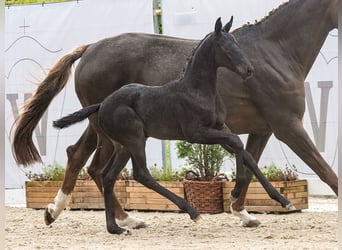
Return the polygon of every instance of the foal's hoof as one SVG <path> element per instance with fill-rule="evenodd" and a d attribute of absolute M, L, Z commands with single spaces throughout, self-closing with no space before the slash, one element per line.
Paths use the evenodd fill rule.
<path fill-rule="evenodd" d="M 250 220 L 242 221 L 242 223 L 241 223 L 243 227 L 258 227 L 261 223 L 259 220 L 255 219 L 254 220 Z"/>
<path fill-rule="evenodd" d="M 107 228 L 107 231 L 112 234 L 128 235 L 130 235 L 133 233 L 128 229 L 121 228 L 119 227 L 115 227 L 111 228 Z"/>
<path fill-rule="evenodd" d="M 297 210 L 295 206 L 291 203 L 288 204 L 288 206 L 287 204 L 285 208 L 289 211 L 293 211 Z"/>
<path fill-rule="evenodd" d="M 193 221 L 198 224 L 202 223 L 203 222 L 203 218 L 200 216 L 199 216 L 195 218 L 194 217 Z"/>
<path fill-rule="evenodd" d="M 48 207 L 45 208 L 44 217 L 44 221 L 46 225 L 49 225 L 55 221 L 55 220 L 50 213 Z"/>

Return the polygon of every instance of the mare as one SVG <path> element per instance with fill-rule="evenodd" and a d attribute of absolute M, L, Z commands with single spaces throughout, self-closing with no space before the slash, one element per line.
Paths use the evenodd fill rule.
<path fill-rule="evenodd" d="M 132 161 L 134 179 L 172 201 L 182 210 L 188 213 L 193 220 L 197 222 L 200 218 L 198 211 L 191 207 L 186 200 L 174 194 L 162 186 L 150 175 L 146 163 L 145 147 L 147 138 L 152 137 L 160 139 L 185 140 L 191 143 L 210 144 L 219 144 L 228 151 L 235 154 L 237 168 L 242 168 L 244 164 L 255 174 L 269 194 L 273 198 L 289 209 L 295 209 L 288 200 L 281 196 L 262 174 L 253 158 L 244 148 L 243 144 L 238 136 L 232 133 L 225 123 L 226 109 L 216 87 L 217 71 L 220 66 L 231 70 L 246 79 L 252 76 L 252 66 L 236 42 L 233 36 L 228 33 L 231 24 L 223 30 L 220 18 L 216 22 L 214 32 L 207 35 L 198 45 L 188 63 L 182 76 L 161 86 L 149 86 L 133 83 L 124 86 L 107 97 L 101 103 L 88 106 L 74 113 L 55 121 L 53 125 L 57 128 L 64 128 L 81 121 L 89 117 L 90 123 L 101 133 L 115 143 L 121 143 L 121 153 L 113 154 L 105 166 L 102 173 L 102 181 L 106 215 L 107 229 L 109 233 L 119 234 L 128 232 L 116 224 L 115 217 L 115 207 L 113 203 L 113 190 L 116 180 L 128 158 L 131 157 Z"/>
<path fill-rule="evenodd" d="M 325 182 L 337 193 L 337 176 L 321 155 L 303 127 L 302 120 L 305 109 L 304 81 L 328 34 L 332 29 L 337 28 L 338 11 L 338 0 L 290 0 L 280 6 L 258 22 L 240 27 L 232 32 L 239 44 L 254 66 L 254 75 L 246 84 L 242 84 L 242 79 L 223 67 L 218 70 L 217 87 L 227 111 L 225 122 L 235 134 L 249 133 L 246 149 L 258 161 L 272 132 L 280 140 L 286 144 Z M 81 58 L 75 73 L 75 89 L 83 107 L 100 102 L 107 96 L 127 83 L 136 82 L 151 85 L 159 85 L 176 78 L 182 70 L 182 63 L 199 41 L 156 35 L 129 33 L 106 39 L 90 45 L 82 46 L 60 59 L 52 69 L 47 77 L 39 86 L 36 92 L 26 104 L 23 112 L 18 119 L 13 140 L 13 153 L 18 164 L 29 165 L 42 160 L 32 141 L 33 131 L 52 100 L 66 85 L 71 66 L 77 59 Z M 120 152 L 120 146 L 115 147 L 107 138 L 100 136 L 90 123 L 78 141 L 67 149 L 68 160 L 63 185 L 56 196 L 54 204 L 49 204 L 45 213 L 47 224 L 52 223 L 64 209 L 67 204 L 79 173 L 91 155 L 95 151 L 94 157 L 87 171 L 102 191 L 100 173 L 102 168 L 116 149 Z M 234 214 L 242 217 L 244 226 L 258 225 L 256 218 L 248 214 L 244 207 L 245 196 L 253 174 L 247 169 L 236 169 L 240 176 L 237 185 L 242 185 L 242 191 L 239 196 L 233 191 L 231 209 Z M 113 199 L 116 209 L 115 214 L 118 222 L 131 227 L 138 227 L 144 225 L 142 221 L 131 216 L 122 209 L 115 195 Z"/>

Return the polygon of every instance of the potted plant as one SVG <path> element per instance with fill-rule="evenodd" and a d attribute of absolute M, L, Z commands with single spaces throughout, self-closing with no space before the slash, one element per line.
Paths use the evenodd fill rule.
<path fill-rule="evenodd" d="M 225 158 L 232 156 L 219 145 L 212 145 L 192 144 L 184 141 L 180 141 L 176 143 L 178 158 L 184 158 L 191 169 L 186 174 L 183 182 L 186 200 L 201 213 L 209 213 L 211 214 L 223 212 L 223 198 L 222 179 L 226 179 L 224 175 L 220 174 L 220 170 Z"/>
<path fill-rule="evenodd" d="M 271 165 L 265 166 L 260 169 L 263 174 L 270 182 L 282 195 L 290 200 L 297 210 L 305 209 L 308 208 L 308 197 L 307 180 L 299 180 L 296 167 L 293 165 L 291 166 L 285 165 L 285 167 L 279 167 L 272 163 Z M 282 208 L 280 204 L 270 198 L 258 180 L 254 177 L 253 177 L 246 196 L 245 206 L 248 211 L 255 212 L 289 212 L 284 208 Z M 229 212 L 230 210 L 230 194 L 235 185 L 235 180 L 236 174 L 234 169 L 230 176 L 231 181 L 224 183 L 223 191 L 224 195 L 224 211 Z"/>

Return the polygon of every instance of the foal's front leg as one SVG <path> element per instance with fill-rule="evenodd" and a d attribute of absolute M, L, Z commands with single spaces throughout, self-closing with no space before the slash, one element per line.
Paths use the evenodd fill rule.
<path fill-rule="evenodd" d="M 231 153 L 235 153 L 237 157 L 237 168 L 243 169 L 243 163 L 248 167 L 259 180 L 271 198 L 277 201 L 284 207 L 288 208 L 289 210 L 293 210 L 294 206 L 275 189 L 263 175 L 252 156 L 248 152 L 243 149 L 243 145 L 239 137 L 231 132 L 227 126 L 223 126 L 222 129 L 217 129 L 209 127 L 202 127 L 196 130 L 195 133 L 191 134 L 191 142 L 205 144 L 219 144 Z M 241 190 L 237 190 L 238 196 Z M 243 162 L 241 159 L 242 156 Z"/>
<path fill-rule="evenodd" d="M 202 220 L 200 215 L 198 211 L 192 207 L 190 205 L 185 199 L 178 196 L 164 187 L 159 184 L 151 175 L 148 170 L 146 165 L 145 146 L 135 146 L 139 144 L 138 142 L 132 147 L 130 147 L 133 169 L 133 175 L 135 180 L 136 180 L 148 188 L 153 190 L 171 201 L 179 207 L 182 211 L 187 212 L 192 220 L 198 223 Z"/>

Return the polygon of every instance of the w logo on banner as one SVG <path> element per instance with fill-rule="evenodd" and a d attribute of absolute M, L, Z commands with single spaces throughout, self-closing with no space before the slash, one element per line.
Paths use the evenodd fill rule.
<path fill-rule="evenodd" d="M 305 93 L 308 110 L 313 132 L 315 144 L 320 152 L 325 152 L 326 131 L 327 119 L 328 106 L 329 96 L 330 91 L 333 86 L 333 81 L 318 81 L 318 86 L 321 90 L 320 105 L 320 111 L 319 121 L 318 121 L 316 113 L 310 85 L 308 82 L 305 82 Z"/>

